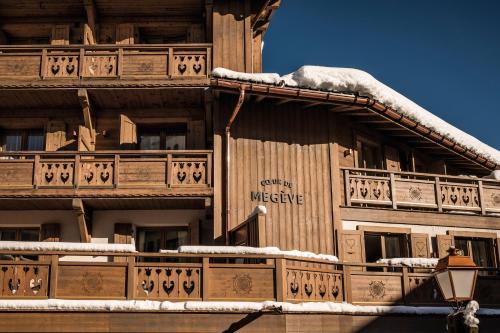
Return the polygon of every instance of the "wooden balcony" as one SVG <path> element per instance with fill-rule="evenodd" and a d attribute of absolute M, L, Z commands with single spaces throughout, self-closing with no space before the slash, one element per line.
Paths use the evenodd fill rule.
<path fill-rule="evenodd" d="M 385 207 L 395 209 L 414 209 L 431 211 L 486 215 L 496 214 L 500 213 L 500 181 L 470 177 L 440 175 L 405 172 L 391 172 L 383 170 L 343 168 L 345 205 L 355 207 Z"/>
<path fill-rule="evenodd" d="M 103 299 L 118 299 L 181 301 L 191 300 L 206 301 L 258 301 L 271 300 L 291 302 L 324 301 L 372 305 L 377 304 L 444 305 L 430 270 L 424 272 L 405 267 L 391 267 L 375 264 L 346 264 L 317 260 L 282 256 L 213 254 L 209 255 L 154 253 L 119 253 L 6 251 L 2 250 L 3 259 L 12 256 L 19 260 L 0 260 L 0 282 L 3 287 L 0 291 L 0 299 L 14 298 Z M 500 287 L 500 270 L 481 268 L 476 288 L 475 298 L 483 306 L 500 306 L 500 293 L 490 292 Z M 63 261 L 61 255 L 108 256 L 109 262 Z M 39 261 L 23 260 L 21 255 L 38 255 Z M 154 259 L 162 262 L 143 262 Z"/>
<path fill-rule="evenodd" d="M 67 82 L 73 80 L 81 81 L 97 79 L 144 79 L 151 80 L 206 79 L 211 71 L 211 44 L 182 44 L 177 45 L 85 45 L 63 46 L 0 46 L 0 81 L 41 80 L 50 82 L 60 80 Z"/>
<path fill-rule="evenodd" d="M 0 197 L 84 197 L 185 196 L 208 196 L 212 194 L 212 151 L 111 151 L 89 152 L 38 152 L 0 153 Z"/>

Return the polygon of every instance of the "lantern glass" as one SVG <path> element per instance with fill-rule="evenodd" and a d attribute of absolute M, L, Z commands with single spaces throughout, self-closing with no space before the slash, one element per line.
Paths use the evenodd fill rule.
<path fill-rule="evenodd" d="M 445 270 L 440 272 L 435 275 L 438 283 L 442 292 L 444 299 L 447 300 L 453 299 L 453 292 L 451 278 L 449 272 L 448 274 L 448 270 Z"/>
<path fill-rule="evenodd" d="M 474 280 L 476 272 L 475 270 L 462 270 L 450 269 L 450 273 L 455 293 L 455 299 L 471 299 L 473 296 Z"/>

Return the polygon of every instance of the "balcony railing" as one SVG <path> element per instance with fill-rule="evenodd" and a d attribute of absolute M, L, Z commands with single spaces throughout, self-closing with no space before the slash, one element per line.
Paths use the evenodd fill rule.
<path fill-rule="evenodd" d="M 110 151 L 88 152 L 20 152 L 16 153 L 6 152 L 0 152 L 0 194 L 42 194 L 46 193 L 71 194 L 76 191 L 96 194 L 102 193 L 133 194 L 141 190 L 151 194 L 180 193 L 210 193 L 212 185 L 212 151 L 192 150 L 185 151 Z"/>
<path fill-rule="evenodd" d="M 398 208 L 427 210 L 455 212 L 466 212 L 484 215 L 494 213 L 500 213 L 500 181 L 470 177 L 438 175 L 406 172 L 392 172 L 383 170 L 343 168 L 345 196 L 345 206 L 357 206 Z"/>
<path fill-rule="evenodd" d="M 2 250 L 3 258 L 39 255 L 39 261 L 21 260 L 0 260 L 0 282 L 3 287 L 0 291 L 0 299 L 12 298 L 106 299 L 166 300 L 171 301 L 193 300 L 214 301 L 258 301 L 271 300 L 291 302 L 315 301 L 346 302 L 357 304 L 371 304 L 444 305 L 431 271 L 422 272 L 406 267 L 391 267 L 392 272 L 367 271 L 367 267 L 380 270 L 388 266 L 376 264 L 343 264 L 321 260 L 281 256 L 214 254 L 207 255 L 156 253 L 119 253 L 7 251 Z M 475 298 L 484 306 L 500 306 L 500 293 L 490 292 L 500 287 L 499 269 L 480 269 L 488 275 L 479 275 Z M 65 261 L 60 258 L 68 255 L 108 257 L 109 262 Z M 149 261 L 154 259 L 161 262 L 144 262 L 146 257 Z"/>
<path fill-rule="evenodd" d="M 180 45 L 85 45 L 63 46 L 0 46 L 0 79 L 42 79 L 46 80 L 61 79 L 136 78 L 159 79 L 206 78 L 211 73 L 211 44 L 184 44 Z"/>

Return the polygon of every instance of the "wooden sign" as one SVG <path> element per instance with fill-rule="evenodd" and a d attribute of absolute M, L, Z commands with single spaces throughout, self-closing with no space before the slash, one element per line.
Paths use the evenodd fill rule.
<path fill-rule="evenodd" d="M 304 205 L 304 195 L 291 192 L 289 192 L 293 190 L 293 184 L 291 181 L 282 179 L 265 179 L 260 181 L 260 185 L 265 188 L 261 191 L 251 191 L 251 201 L 262 202 L 268 202 L 282 204 L 291 204 Z M 265 186 L 271 186 L 273 185 L 277 185 L 284 188 L 278 192 L 270 192 L 266 190 Z"/>

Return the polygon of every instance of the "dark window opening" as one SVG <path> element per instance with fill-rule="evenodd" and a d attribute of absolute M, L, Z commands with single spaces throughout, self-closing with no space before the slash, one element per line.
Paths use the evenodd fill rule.
<path fill-rule="evenodd" d="M 4 130 L 2 137 L 2 151 L 44 151 L 44 146 L 45 140 L 44 131 L 40 129 L 28 129 L 24 130 Z"/>
<path fill-rule="evenodd" d="M 139 129 L 139 149 L 144 150 L 182 150 L 186 149 L 187 124 L 168 124 L 170 125 L 156 126 L 141 126 Z"/>
<path fill-rule="evenodd" d="M 476 265 L 480 267 L 495 267 L 494 248 L 494 243 L 493 239 L 485 238 L 477 238 L 455 237 L 454 241 L 455 243 L 455 247 L 463 251 L 464 255 L 471 256 Z"/>
<path fill-rule="evenodd" d="M 158 252 L 161 250 L 175 250 L 180 246 L 189 244 L 189 232 L 187 227 L 150 227 L 146 228 L 138 228 L 137 233 L 137 242 L 136 246 L 138 251 L 143 252 Z M 159 262 L 160 258 L 151 258 L 145 257 L 143 261 L 150 262 Z"/>
<path fill-rule="evenodd" d="M 357 143 L 358 159 L 358 167 L 362 168 L 375 169 L 382 169 L 382 160 L 381 151 L 379 146 L 373 143 L 358 139 Z"/>
<path fill-rule="evenodd" d="M 365 258 L 367 263 L 375 263 L 377 260 L 382 259 L 396 258 L 407 257 L 409 252 L 407 238 L 406 234 L 385 233 L 364 232 L 365 250 Z M 368 267 L 367 270 L 372 271 L 380 271 L 380 268 Z"/>

